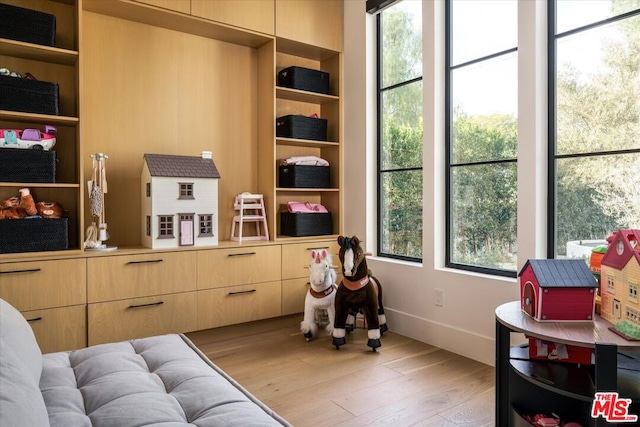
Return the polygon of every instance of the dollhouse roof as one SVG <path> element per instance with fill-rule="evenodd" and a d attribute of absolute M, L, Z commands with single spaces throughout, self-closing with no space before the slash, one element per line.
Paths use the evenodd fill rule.
<path fill-rule="evenodd" d="M 147 164 L 151 177 L 200 178 L 212 178 L 219 179 L 220 175 L 212 159 L 195 156 L 165 155 L 158 154 L 144 154 L 144 159 Z"/>
<path fill-rule="evenodd" d="M 614 233 L 612 237 L 607 239 L 610 241 L 607 251 L 602 259 L 601 264 L 604 266 L 612 267 L 621 270 L 626 266 L 632 257 L 636 259 L 636 261 L 640 266 L 640 230 L 634 229 L 629 229 L 627 230 L 619 230 Z"/>
<path fill-rule="evenodd" d="M 546 288 L 557 287 L 568 288 L 566 287 L 585 288 L 597 288 L 598 284 L 589 268 L 583 259 L 532 259 L 527 261 L 521 270 L 519 276 L 525 271 L 528 265 L 530 265 L 540 287 Z"/>

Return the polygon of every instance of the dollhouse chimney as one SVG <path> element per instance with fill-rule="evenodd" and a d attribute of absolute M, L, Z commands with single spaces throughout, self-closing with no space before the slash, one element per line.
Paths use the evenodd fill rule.
<path fill-rule="evenodd" d="M 212 152 L 210 151 L 202 151 L 201 153 L 201 157 L 204 159 L 212 159 Z"/>

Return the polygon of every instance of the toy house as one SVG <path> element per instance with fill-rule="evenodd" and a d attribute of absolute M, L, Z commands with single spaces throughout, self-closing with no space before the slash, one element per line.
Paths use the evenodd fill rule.
<path fill-rule="evenodd" d="M 519 273 L 521 304 L 521 309 L 528 315 L 538 321 L 592 321 L 594 315 L 596 291 L 598 287 L 597 282 L 586 263 L 579 259 L 533 259 L 527 261 Z"/>
<path fill-rule="evenodd" d="M 202 152 L 202 157 L 152 154 L 144 154 L 144 163 L 141 175 L 141 195 L 142 245 L 152 248 L 175 248 L 181 246 L 209 246 L 218 244 L 218 181 L 220 176 L 209 152 Z"/>
<path fill-rule="evenodd" d="M 620 323 L 625 323 L 632 328 L 640 328 L 640 301 L 639 297 L 640 281 L 640 230 L 633 229 L 629 230 L 619 230 L 613 234 L 608 249 L 601 262 L 601 285 L 600 292 L 602 300 L 601 317 L 615 324 L 617 329 L 621 327 Z"/>

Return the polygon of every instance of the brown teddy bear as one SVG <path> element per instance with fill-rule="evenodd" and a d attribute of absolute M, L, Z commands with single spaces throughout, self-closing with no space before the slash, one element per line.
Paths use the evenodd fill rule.
<path fill-rule="evenodd" d="M 36 207 L 38 214 L 44 218 L 61 218 L 64 213 L 63 207 L 59 203 L 55 202 L 36 202 Z"/>
<path fill-rule="evenodd" d="M 0 205 L 0 219 L 18 219 L 37 214 L 38 212 L 33 198 L 28 188 L 19 189 L 20 193 L 20 196 L 14 196 L 3 201 Z"/>

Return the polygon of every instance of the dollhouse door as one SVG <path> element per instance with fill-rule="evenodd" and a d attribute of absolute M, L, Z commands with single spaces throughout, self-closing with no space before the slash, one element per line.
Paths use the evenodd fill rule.
<path fill-rule="evenodd" d="M 613 315 L 615 319 L 621 319 L 621 304 L 619 300 L 615 299 L 613 301 Z"/>
<path fill-rule="evenodd" d="M 536 304 L 535 291 L 531 282 L 526 282 L 524 286 L 523 295 L 523 306 L 526 313 L 530 316 L 535 318 L 536 314 Z"/>

